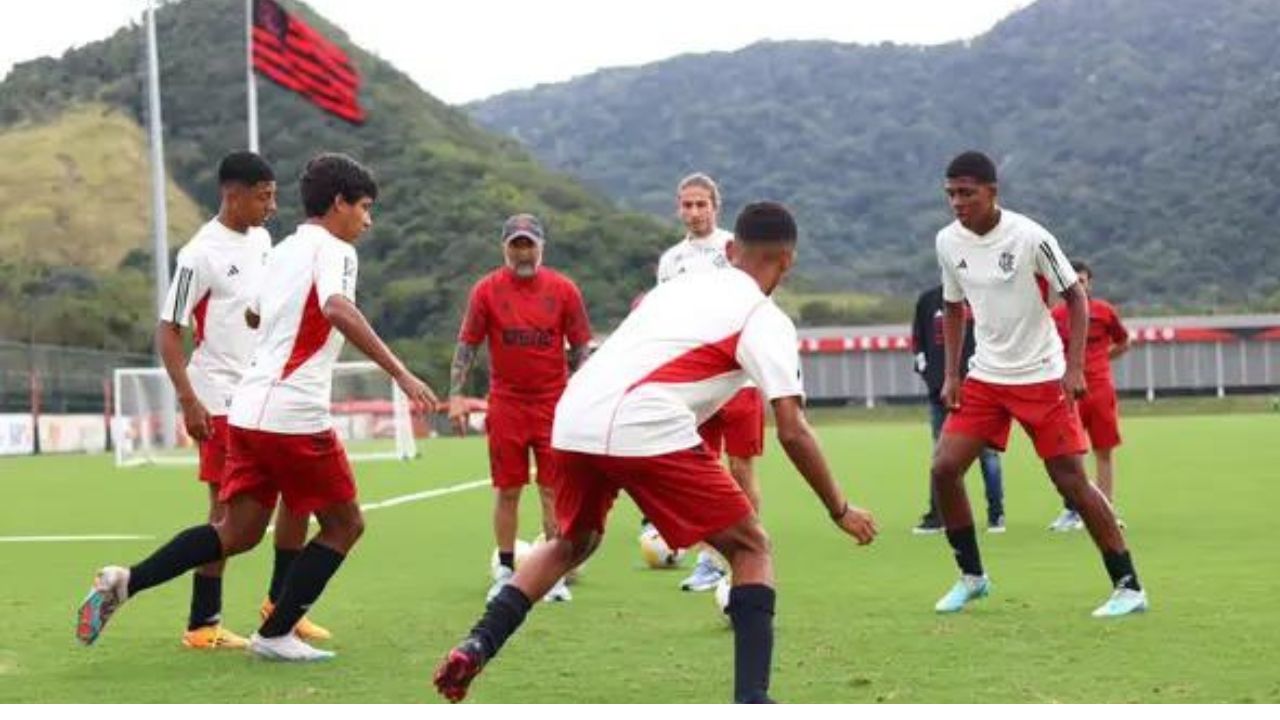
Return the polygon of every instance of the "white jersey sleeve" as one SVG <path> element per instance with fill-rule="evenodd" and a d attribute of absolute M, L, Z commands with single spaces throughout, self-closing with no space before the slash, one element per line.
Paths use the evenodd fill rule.
<path fill-rule="evenodd" d="M 943 289 L 943 298 L 945 302 L 957 303 L 965 300 L 965 293 L 959 279 L 957 269 L 948 251 L 949 244 L 945 241 L 943 233 L 939 233 L 936 244 L 936 252 L 941 274 L 941 282 Z"/>
<path fill-rule="evenodd" d="M 1035 264 L 1037 273 L 1048 281 L 1052 289 L 1058 293 L 1064 292 L 1078 281 L 1078 276 L 1060 248 L 1059 243 L 1053 235 L 1046 230 L 1042 230 L 1039 234 L 1035 251 Z"/>
<path fill-rule="evenodd" d="M 742 330 L 736 350 L 736 359 L 746 373 L 761 389 L 767 400 L 794 396 L 805 397 L 799 359 L 797 331 L 791 320 L 772 301 L 763 301 L 751 315 Z"/>
<path fill-rule="evenodd" d="M 317 298 L 319 304 L 322 309 L 328 298 L 334 295 L 340 295 L 353 302 L 355 301 L 355 290 L 357 270 L 357 257 L 354 247 L 347 243 L 338 241 L 321 243 L 317 253 L 315 275 Z"/>
<path fill-rule="evenodd" d="M 209 274 L 203 265 L 201 253 L 189 245 L 179 252 L 174 275 L 169 286 L 166 300 L 159 319 L 185 327 L 190 326 L 194 307 L 208 289 Z"/>

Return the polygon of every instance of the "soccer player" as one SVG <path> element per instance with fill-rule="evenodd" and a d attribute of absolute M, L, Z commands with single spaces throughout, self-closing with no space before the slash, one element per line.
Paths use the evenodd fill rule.
<path fill-rule="evenodd" d="M 677 186 L 677 212 L 687 231 L 684 239 L 664 252 L 659 261 L 657 281 L 661 284 L 687 274 L 722 269 L 730 265 L 724 251 L 733 234 L 718 227 L 718 215 L 721 205 L 720 191 L 714 180 L 706 174 L 696 173 L 683 178 Z M 748 383 L 722 408 L 699 427 L 700 434 L 714 456 L 727 455 L 730 474 L 744 491 L 758 513 L 760 505 L 760 492 L 754 469 L 754 458 L 762 455 L 764 446 L 764 401 L 758 388 Z M 701 548 L 693 572 L 679 584 L 682 590 L 699 592 L 713 590 L 727 571 L 713 551 Z"/>
<path fill-rule="evenodd" d="M 560 536 L 536 549 L 489 605 L 467 638 L 447 654 L 433 677 L 437 690 L 452 702 L 463 700 L 472 681 L 523 622 L 534 598 L 540 597 L 568 570 L 590 555 L 600 542 L 609 510 L 620 491 L 626 490 L 668 541 L 684 548 L 704 539 L 721 552 L 731 565 L 733 584 L 727 609 L 734 626 L 735 701 L 768 703 L 775 599 L 770 543 L 746 494 L 703 443 L 696 426 L 731 398 L 748 378 L 756 382 L 774 406 L 780 443 L 836 525 L 865 545 L 877 533 L 872 515 L 851 505 L 830 472 L 816 438 L 805 420 L 797 338 L 793 324 L 769 297 L 793 264 L 797 235 L 791 214 L 777 203 L 753 203 L 740 213 L 728 251 L 733 267 L 657 286 L 572 378 L 556 409 L 553 442 L 564 474 L 555 499 Z"/>
<path fill-rule="evenodd" d="M 944 308 L 941 285 L 924 291 L 917 299 L 912 332 L 912 345 L 915 361 L 915 370 L 926 384 L 930 410 L 930 425 L 935 447 L 948 411 L 941 398 L 944 362 L 943 322 Z M 987 532 L 1000 533 L 1005 532 L 1002 468 L 999 454 L 989 448 L 984 448 L 979 458 L 987 503 Z M 935 534 L 941 532 L 943 528 L 930 482 L 930 497 L 928 510 L 913 530 L 914 534 Z M 966 307 L 965 331 L 960 368 L 962 376 L 967 372 L 968 363 L 974 351 L 973 323 L 972 314 Z"/>
<path fill-rule="evenodd" d="M 591 329 L 582 296 L 574 281 L 542 264 L 545 235 L 539 219 L 527 213 L 509 217 L 500 231 L 505 265 L 485 275 L 472 288 L 452 362 L 449 415 L 458 434 L 466 434 L 467 408 L 462 391 L 480 345 L 487 341 L 490 355 L 490 394 L 486 421 L 492 484 L 495 490 L 493 525 L 500 561 L 487 597 L 492 598 L 512 578 L 520 496 L 530 479 L 529 454 L 535 456 L 545 538 L 555 536 L 554 495 L 558 475 L 551 449 L 551 432 L 555 406 L 571 373 L 587 358 Z M 548 600 L 571 600 L 571 593 L 562 578 L 548 595 Z"/>
<path fill-rule="evenodd" d="M 1111 362 L 1131 349 L 1129 333 L 1113 305 L 1092 295 L 1093 272 L 1085 262 L 1075 260 L 1072 264 L 1088 297 L 1088 328 L 1085 344 L 1085 377 L 1087 392 L 1077 403 L 1077 410 L 1088 436 L 1095 463 L 1095 482 L 1108 501 L 1114 504 L 1114 483 L 1113 450 L 1121 444 L 1118 420 L 1118 399 L 1112 375 Z M 1050 530 L 1063 531 L 1078 529 L 1083 525 L 1078 513 L 1068 505 L 1050 526 Z M 1070 320 L 1067 306 L 1060 304 L 1053 308 L 1052 313 L 1060 337 L 1069 350 Z"/>
<path fill-rule="evenodd" d="M 221 204 L 217 217 L 204 224 L 179 252 L 175 274 L 157 329 L 157 344 L 167 372 L 177 392 L 187 433 L 200 444 L 198 478 L 209 488 L 209 521 L 216 524 L 226 508 L 218 499 L 227 450 L 227 416 L 232 396 L 252 353 L 256 333 L 245 324 L 243 312 L 260 281 L 272 243 L 263 225 L 276 211 L 276 183 L 272 167 L 256 153 L 242 151 L 229 154 L 219 164 L 218 175 Z M 220 559 L 193 572 L 193 586 L 187 630 L 181 640 L 186 647 L 208 649 L 247 647 L 247 641 L 221 625 L 222 578 L 225 562 Z M 276 516 L 275 561 L 265 607 L 276 601 L 288 570 L 305 542 L 308 517 L 291 514 L 283 506 Z M 295 631 L 305 639 L 328 639 L 330 632 L 303 617 Z M 188 363 L 184 364 L 183 327 L 191 327 L 195 346 Z"/>
<path fill-rule="evenodd" d="M 107 566 L 100 570 L 77 614 L 77 638 L 91 645 L 119 606 L 142 591 L 168 581 L 190 570 L 251 549 L 260 541 L 280 495 L 290 511 L 301 516 L 315 514 L 320 529 L 295 560 L 275 607 L 249 640 L 251 652 L 270 659 L 298 661 L 327 659 L 334 653 L 313 648 L 291 631 L 322 591 L 364 530 L 353 475 L 330 418 L 332 369 L 346 338 L 388 373 L 415 406 L 430 409 L 436 401 L 429 387 L 413 375 L 380 339 L 354 303 L 357 263 L 354 244 L 371 225 L 371 208 L 379 190 L 369 171 L 345 155 L 322 154 L 308 162 L 299 185 L 308 220 L 271 251 L 261 289 L 246 313 L 246 322 L 260 327 L 253 357 L 233 398 L 229 414 L 229 454 L 218 500 L 227 505 L 221 521 L 187 528 L 144 560 L 130 567 Z"/>
<path fill-rule="evenodd" d="M 1095 617 L 1119 616 L 1147 609 L 1147 598 L 1109 503 L 1086 478 L 1082 457 L 1087 443 L 1073 401 L 1086 391 L 1083 367 L 1087 309 L 1086 295 L 1053 235 L 1031 219 L 997 205 L 996 167 L 986 155 L 969 150 L 953 159 L 946 169 L 945 191 L 956 220 L 937 233 L 936 246 L 946 305 L 944 318 L 945 370 L 942 398 L 950 410 L 935 452 L 931 476 L 948 537 L 962 576 L 934 608 L 941 613 L 955 612 L 991 591 L 980 557 L 972 514 L 961 478 L 986 445 L 1004 450 L 1014 418 L 1024 427 L 1058 492 L 1078 509 L 1101 554 L 1114 590 L 1110 598 L 1093 612 Z M 1070 312 L 1072 333 L 1066 358 L 1046 303 L 1048 287 L 1064 296 Z M 975 321 L 976 349 L 968 375 L 961 384 L 959 362 L 967 299 Z"/>

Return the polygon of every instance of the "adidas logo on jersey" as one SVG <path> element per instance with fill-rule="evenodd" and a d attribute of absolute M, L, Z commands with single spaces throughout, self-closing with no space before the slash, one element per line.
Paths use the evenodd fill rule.
<path fill-rule="evenodd" d="M 236 275 L 240 272 L 235 265 L 231 265 L 226 276 L 231 277 Z"/>
<path fill-rule="evenodd" d="M 967 262 L 965 259 L 961 259 L 961 260 L 956 267 L 961 270 L 967 269 Z"/>

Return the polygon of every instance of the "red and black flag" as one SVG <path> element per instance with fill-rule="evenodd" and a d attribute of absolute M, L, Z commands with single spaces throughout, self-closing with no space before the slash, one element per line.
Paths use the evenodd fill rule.
<path fill-rule="evenodd" d="M 364 110 L 360 107 L 358 97 L 360 77 L 344 51 L 298 18 L 290 15 L 274 0 L 253 0 L 252 56 L 254 68 L 275 82 L 302 95 L 319 107 L 351 123 L 360 124 L 365 120 Z"/>

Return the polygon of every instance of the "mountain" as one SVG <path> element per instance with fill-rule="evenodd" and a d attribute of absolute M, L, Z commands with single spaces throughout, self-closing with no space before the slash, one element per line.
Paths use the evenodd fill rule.
<path fill-rule="evenodd" d="M 302 218 L 296 179 L 307 159 L 320 151 L 344 151 L 372 167 L 381 184 L 372 233 L 361 242 L 360 301 L 377 329 L 420 363 L 431 363 L 439 386 L 469 287 L 481 273 L 502 263 L 497 233 L 505 216 L 523 210 L 541 215 L 549 233 L 546 261 L 579 281 L 594 322 L 602 328 L 617 320 L 650 278 L 635 269 L 649 265 L 670 237 L 670 228 L 645 215 L 617 210 L 608 200 L 566 176 L 546 170 L 515 142 L 482 130 L 464 113 L 430 96 L 392 66 L 351 43 L 344 34 L 298 2 L 285 5 L 347 51 L 363 78 L 361 100 L 369 119 L 358 127 L 327 115 L 297 95 L 260 78 L 258 86 L 261 147 L 279 177 L 280 213 L 271 230 L 279 239 Z M 99 153 L 97 163 L 133 177 L 107 201 L 80 185 L 72 196 L 65 181 L 31 183 L 14 193 L 8 174 L 0 199 L 0 248 L 39 246 L 45 225 L 7 223 L 17 212 L 66 217 L 66 227 L 122 227 L 127 214 L 135 248 L 118 271 L 100 268 L 120 253 L 97 253 L 95 236 L 81 237 L 84 260 L 72 284 L 81 299 L 105 290 L 111 277 L 132 272 L 139 283 L 147 267 L 147 237 L 131 218 L 149 216 L 144 154 L 137 147 L 139 129 L 146 126 L 142 29 L 132 25 L 99 42 L 15 67 L 0 86 L 0 165 L 22 160 L 38 133 L 100 117 L 105 135 L 75 150 Z M 246 145 L 245 44 L 242 0 L 190 0 L 163 5 L 157 19 L 167 170 L 176 188 L 194 200 L 202 219 L 217 211 L 216 163 L 223 154 Z M 67 275 L 63 255 L 19 257 L 7 253 L 0 261 L 0 299 L 66 299 L 66 285 L 28 279 Z M 57 323 L 36 318 L 36 332 L 0 312 L 0 336 L 28 337 L 29 332 L 42 341 L 93 344 L 99 339 L 67 336 Z M 152 314 L 143 306 L 128 336 L 145 338 Z M 186 240 L 187 228 L 170 239 L 175 248 Z"/>
<path fill-rule="evenodd" d="M 1000 163 L 1002 201 L 1046 224 L 1070 254 L 1094 264 L 1102 294 L 1144 311 L 1280 306 L 1280 42 L 1280 2 L 1265 0 L 1038 0 L 973 41 L 928 47 L 800 42 L 764 42 L 736 52 L 684 56 L 640 67 L 605 70 L 567 82 L 501 95 L 467 106 L 479 123 L 524 142 L 542 161 L 575 175 L 631 208 L 669 217 L 675 182 L 687 171 L 706 170 L 722 181 L 728 218 L 745 201 L 769 196 L 793 204 L 802 230 L 801 268 L 821 288 L 908 295 L 937 280 L 932 236 L 950 218 L 941 190 L 943 166 L 956 152 L 971 148 L 985 149 Z"/>

